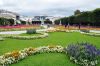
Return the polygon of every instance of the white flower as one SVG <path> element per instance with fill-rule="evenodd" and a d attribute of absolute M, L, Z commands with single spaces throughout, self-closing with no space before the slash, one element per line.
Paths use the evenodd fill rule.
<path fill-rule="evenodd" d="M 30 54 L 38 53 L 42 53 L 47 52 L 45 53 L 52 52 L 63 52 L 63 47 L 61 46 L 56 46 L 49 48 L 49 46 L 44 46 L 36 48 L 35 49 L 31 47 L 30 48 L 26 48 L 22 50 L 21 50 L 17 53 L 19 53 L 18 57 L 19 55 L 18 59 L 17 59 L 11 55 L 12 53 L 13 52 L 7 53 L 4 55 L 0 56 L 0 64 L 4 66 L 6 66 L 15 62 L 17 62 L 22 59 L 27 58 L 25 57 L 30 56 L 27 54 L 31 53 Z"/>
<path fill-rule="evenodd" d="M 91 61 L 91 65 L 94 66 L 96 65 L 95 61 Z"/>

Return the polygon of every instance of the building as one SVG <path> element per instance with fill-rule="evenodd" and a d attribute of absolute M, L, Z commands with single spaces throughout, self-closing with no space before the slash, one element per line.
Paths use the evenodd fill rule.
<path fill-rule="evenodd" d="M 37 21 L 46 20 L 46 17 L 48 16 L 34 16 L 33 21 Z"/>
<path fill-rule="evenodd" d="M 20 22 L 17 20 L 20 20 L 20 15 L 17 13 L 5 10 L 1 9 L 0 10 L 0 18 L 5 18 L 10 19 L 14 19 L 14 24 L 15 26 L 17 21 Z"/>
<path fill-rule="evenodd" d="M 42 21 L 40 22 L 48 20 L 52 22 L 52 24 L 55 24 L 54 21 L 61 18 L 61 17 L 48 16 L 34 16 L 33 21 Z"/>
<path fill-rule="evenodd" d="M 20 15 L 14 12 L 9 11 L 1 9 L 0 12 L 0 17 L 1 17 L 9 19 L 20 19 Z"/>
<path fill-rule="evenodd" d="M 0 10 L 0 16 L 1 18 L 14 19 L 14 25 L 21 24 L 21 21 L 24 21 L 26 25 L 31 24 L 49 24 L 47 23 L 52 24 L 56 24 L 53 22 L 57 19 L 61 18 L 61 17 L 47 16 L 31 16 L 33 17 L 26 16 L 22 16 L 17 13 L 5 10 L 1 9 Z"/>

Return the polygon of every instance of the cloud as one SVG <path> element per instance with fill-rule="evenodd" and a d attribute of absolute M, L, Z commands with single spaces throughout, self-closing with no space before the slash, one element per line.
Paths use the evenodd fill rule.
<path fill-rule="evenodd" d="M 21 14 L 22 15 L 32 16 L 37 15 L 44 15 L 59 16 L 67 16 L 72 15 L 75 10 L 78 9 L 79 9 L 83 11 L 88 10 L 92 10 L 96 8 L 99 8 L 100 6 L 100 0 L 8 0 L 10 1 L 6 0 L 0 0 L 0 7 L 1 9 L 5 9 L 7 10 L 16 12 Z"/>

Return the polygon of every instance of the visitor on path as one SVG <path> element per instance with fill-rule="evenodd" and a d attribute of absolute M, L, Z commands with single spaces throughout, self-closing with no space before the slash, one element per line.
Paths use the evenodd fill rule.
<path fill-rule="evenodd" d="M 79 31 L 81 27 L 81 24 L 79 24 Z"/>
<path fill-rule="evenodd" d="M 67 24 L 65 24 L 65 29 L 67 26 Z"/>

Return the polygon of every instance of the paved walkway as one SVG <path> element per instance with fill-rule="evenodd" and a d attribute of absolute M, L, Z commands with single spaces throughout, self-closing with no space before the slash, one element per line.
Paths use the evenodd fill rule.
<path fill-rule="evenodd" d="M 25 30 L 21 31 L 12 31 L 0 32 L 0 34 L 20 34 L 28 32 Z M 37 30 L 37 32 L 44 32 L 48 30 L 49 29 L 39 29 L 41 30 Z M 90 32 L 99 33 L 100 33 L 100 31 L 98 30 L 90 30 Z M 48 28 L 51 29 L 55 29 L 53 28 Z"/>
<path fill-rule="evenodd" d="M 0 34 L 19 34 L 26 33 L 26 31 L 8 31 L 4 32 L 0 32 Z"/>
<path fill-rule="evenodd" d="M 0 32 L 0 34 L 20 34 L 28 32 L 25 30 L 21 31 L 12 31 Z M 35 31 L 37 32 L 46 32 L 48 30 L 54 30 L 56 28 L 51 27 L 49 28 L 45 29 L 41 29 Z"/>
<path fill-rule="evenodd" d="M 89 32 L 100 33 L 100 30 L 92 30 Z"/>
<path fill-rule="evenodd" d="M 0 34 L 20 34 L 28 32 L 25 30 L 21 31 L 12 31 L 0 32 Z M 48 29 L 40 29 L 42 30 L 37 30 L 37 32 L 44 32 Z"/>

